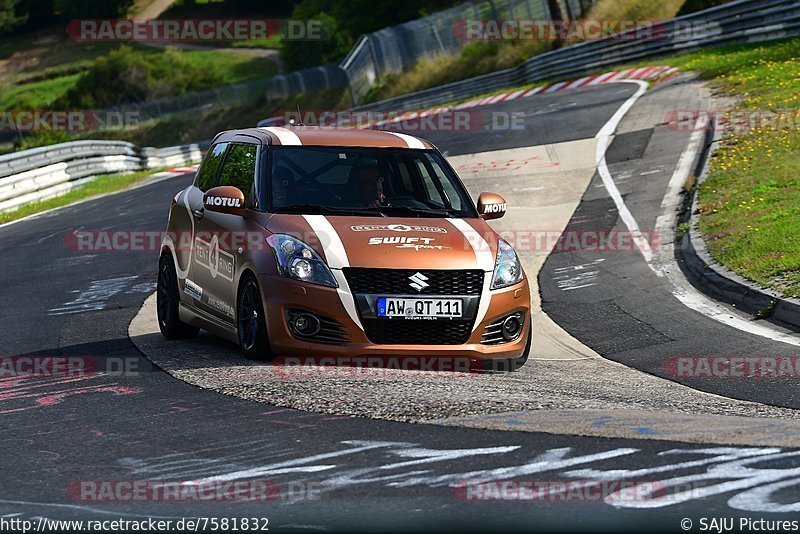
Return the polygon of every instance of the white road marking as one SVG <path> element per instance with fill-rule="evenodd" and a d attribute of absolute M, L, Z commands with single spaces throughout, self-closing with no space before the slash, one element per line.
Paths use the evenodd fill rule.
<path fill-rule="evenodd" d="M 61 306 L 48 310 L 50 316 L 62 315 L 101 310 L 105 309 L 109 299 L 126 289 L 131 282 L 139 277 L 135 275 L 127 276 L 95 281 L 91 283 L 89 288 L 84 291 L 72 291 L 78 294 L 76 298 L 65 303 Z"/>
<path fill-rule="evenodd" d="M 745 332 L 800 347 L 800 341 L 797 337 L 731 314 L 729 310 L 698 292 L 683 277 L 679 267 L 671 256 L 672 248 L 661 247 L 657 257 L 658 265 L 654 265 L 654 255 L 647 239 L 642 234 L 635 220 L 625 204 L 610 174 L 605 159 L 606 146 L 621 120 L 647 88 L 647 83 L 639 80 L 621 80 L 621 83 L 636 83 L 640 88 L 618 110 L 596 135 L 598 142 L 597 149 L 598 171 L 622 218 L 649 267 L 656 275 L 666 277 L 673 286 L 672 294 L 684 305 L 718 322 Z M 705 132 L 707 116 L 700 116 L 688 143 L 680 157 L 669 183 L 667 191 L 661 205 L 663 211 L 656 221 L 655 234 L 664 236 L 671 235 L 672 231 L 671 227 L 680 198 L 679 193 L 689 174 L 698 153 L 702 148 Z"/>
<path fill-rule="evenodd" d="M 700 313 L 713 320 L 747 333 L 796 346 L 800 346 L 800 340 L 794 335 L 782 332 L 766 324 L 760 324 L 731 313 L 728 309 L 697 291 L 684 277 L 672 254 L 674 248 L 661 246 L 655 262 L 648 261 L 648 266 L 659 276 L 664 277 L 673 285 L 672 294 L 682 303 L 689 308 Z M 679 192 L 688 177 L 698 153 L 703 146 L 707 116 L 701 115 L 683 153 L 681 155 L 668 185 L 667 191 L 661 204 L 662 214 L 656 219 L 655 234 L 663 236 L 672 235 L 672 226 L 680 199 Z"/>
<path fill-rule="evenodd" d="M 512 188 L 513 191 L 518 192 L 535 191 L 547 189 L 544 187 L 532 186 L 530 187 L 522 187 Z"/>
<path fill-rule="evenodd" d="M 624 80 L 625 83 L 636 83 L 639 87 L 636 92 L 628 98 L 596 135 L 597 143 L 596 155 L 597 161 L 597 170 L 609 194 L 614 202 L 619 214 L 632 236 L 633 240 L 648 263 L 652 260 L 652 251 L 647 237 L 643 235 L 635 219 L 626 206 L 607 166 L 605 154 L 612 136 L 624 116 L 647 89 L 647 83 L 639 80 Z"/>
<path fill-rule="evenodd" d="M 557 275 L 552 278 L 557 281 L 556 283 L 560 290 L 565 291 L 573 290 L 592 286 L 596 285 L 600 271 L 591 268 L 605 260 L 601 258 L 589 263 L 557 268 L 554 272 Z"/>

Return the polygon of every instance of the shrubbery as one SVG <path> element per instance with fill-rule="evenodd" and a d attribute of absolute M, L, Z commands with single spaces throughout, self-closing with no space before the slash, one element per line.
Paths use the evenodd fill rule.
<path fill-rule="evenodd" d="M 281 56 L 287 71 L 296 70 L 334 62 L 344 58 L 360 35 L 405 22 L 459 4 L 461 0 L 405 0 L 401 2 L 390 2 L 370 0 L 301 0 L 292 10 L 292 18 L 302 20 L 322 20 L 330 32 L 329 38 L 320 42 L 294 40 L 287 40 L 282 43 Z"/>
<path fill-rule="evenodd" d="M 199 65 L 191 60 L 181 51 L 174 49 L 167 49 L 164 53 L 154 54 L 147 54 L 127 46 L 122 46 L 106 55 L 96 59 L 80 77 L 74 87 L 67 92 L 59 106 L 63 108 L 76 107 L 87 109 L 101 109 L 128 102 L 137 102 L 183 94 L 190 91 L 200 90 L 227 84 L 226 75 L 219 63 L 208 63 Z"/>

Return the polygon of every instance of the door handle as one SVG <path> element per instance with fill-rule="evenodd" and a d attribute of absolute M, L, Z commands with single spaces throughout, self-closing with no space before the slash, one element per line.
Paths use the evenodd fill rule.
<path fill-rule="evenodd" d="M 193 211 L 194 216 L 198 219 L 200 219 L 204 217 L 204 208 L 200 208 Z"/>

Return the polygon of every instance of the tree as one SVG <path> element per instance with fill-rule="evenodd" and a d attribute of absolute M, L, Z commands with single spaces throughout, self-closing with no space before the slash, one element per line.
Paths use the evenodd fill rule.
<path fill-rule="evenodd" d="M 27 17 L 19 15 L 19 11 L 17 9 L 18 0 L 0 0 L 0 33 L 8 33 L 14 30 L 21 25 L 25 23 Z"/>
<path fill-rule="evenodd" d="M 99 1 L 73 0 L 55 0 L 54 11 L 64 20 L 82 19 L 121 18 L 125 18 L 129 10 L 132 6 L 135 0 L 105 0 Z"/>

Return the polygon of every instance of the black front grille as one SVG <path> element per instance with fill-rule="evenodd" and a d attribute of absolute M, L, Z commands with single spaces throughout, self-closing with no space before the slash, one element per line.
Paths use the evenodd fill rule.
<path fill-rule="evenodd" d="M 484 279 L 484 272 L 480 270 L 426 270 L 404 269 L 343 268 L 344 273 L 352 293 L 389 295 L 404 294 L 439 295 L 480 295 Z M 420 291 L 410 285 L 414 282 L 409 278 L 418 273 L 425 277 L 424 283 L 429 285 Z"/>
<path fill-rule="evenodd" d="M 472 320 L 415 320 L 393 319 L 366 319 L 362 321 L 366 335 L 371 342 L 377 344 L 414 344 L 447 345 L 459 345 L 467 342 L 471 333 Z"/>

